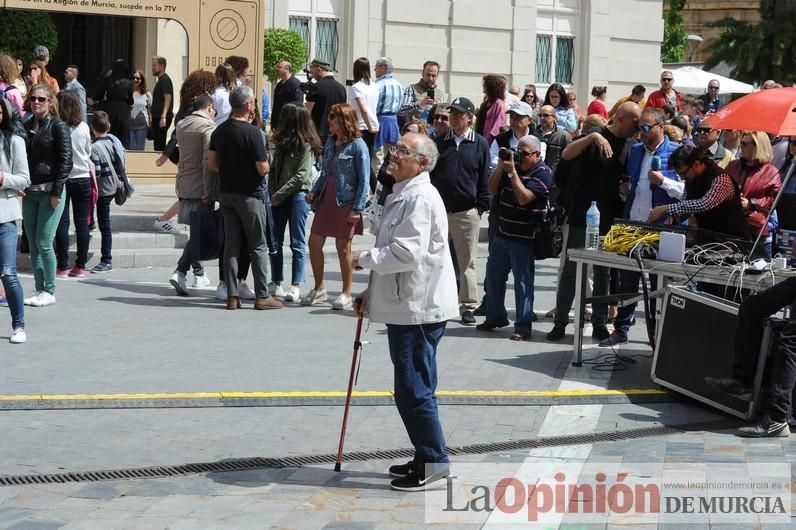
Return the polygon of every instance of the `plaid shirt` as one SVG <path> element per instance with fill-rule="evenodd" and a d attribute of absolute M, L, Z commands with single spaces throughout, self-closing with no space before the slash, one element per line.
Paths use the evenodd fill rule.
<path fill-rule="evenodd" d="M 735 192 L 735 185 L 730 177 L 727 173 L 721 172 L 713 181 L 708 191 L 703 197 L 694 199 L 688 198 L 677 203 L 669 204 L 668 211 L 670 215 L 687 215 L 705 212 L 714 208 L 726 200 L 734 196 Z"/>

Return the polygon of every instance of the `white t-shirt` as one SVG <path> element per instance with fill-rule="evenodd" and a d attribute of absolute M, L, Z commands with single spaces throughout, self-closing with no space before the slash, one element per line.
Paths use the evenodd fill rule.
<path fill-rule="evenodd" d="M 229 101 L 230 92 L 224 86 L 218 86 L 213 95 L 214 106 L 216 110 L 215 123 L 218 125 L 227 120 L 231 111 L 231 107 Z"/>
<path fill-rule="evenodd" d="M 375 81 L 371 81 L 370 84 L 366 84 L 361 80 L 351 87 L 350 103 L 355 110 L 359 123 L 359 130 L 367 130 L 369 127 L 365 122 L 358 104 L 356 101 L 357 98 L 363 98 L 369 114 L 371 123 L 371 128 L 378 129 L 377 113 L 376 113 L 379 95 L 379 88 Z"/>
<path fill-rule="evenodd" d="M 68 179 L 74 179 L 87 178 L 90 176 L 91 152 L 91 135 L 89 127 L 84 121 L 74 127 L 71 127 L 72 159 L 73 164 Z"/>

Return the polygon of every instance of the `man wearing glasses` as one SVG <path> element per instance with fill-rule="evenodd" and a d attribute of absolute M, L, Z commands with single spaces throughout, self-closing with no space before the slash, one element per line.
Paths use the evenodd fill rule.
<path fill-rule="evenodd" d="M 697 128 L 697 141 L 698 147 L 708 154 L 713 161 L 723 169 L 734 159 L 733 153 L 725 148 L 719 141 L 720 131 L 709 126 L 703 125 Z"/>
<path fill-rule="evenodd" d="M 507 278 L 510 270 L 514 279 L 516 318 L 511 340 L 520 341 L 531 339 L 534 292 L 534 236 L 545 219 L 547 199 L 552 185 L 552 171 L 542 160 L 541 143 L 536 136 L 526 135 L 519 140 L 516 152 L 501 160 L 489 179 L 488 190 L 496 199 L 493 203 L 494 213 L 492 217 L 497 223 L 490 245 L 485 284 L 488 295 L 486 302 L 486 321 L 476 327 L 481 331 L 489 331 L 509 325 L 508 316 L 504 303 Z"/>
<path fill-rule="evenodd" d="M 625 199 L 624 217 L 631 220 L 646 222 L 653 207 L 674 203 L 683 196 L 685 185 L 669 165 L 669 157 L 681 145 L 668 139 L 664 133 L 663 112 L 659 109 L 647 107 L 642 113 L 639 124 L 641 142 L 632 146 L 627 164 L 627 174 L 630 180 L 620 184 L 620 192 Z M 613 346 L 627 343 L 627 336 L 637 304 L 631 304 L 619 308 L 611 336 L 601 341 L 599 346 Z M 619 292 L 624 293 L 638 292 L 641 272 L 619 270 L 620 283 Z M 653 162 L 656 156 L 659 160 L 659 169 L 653 169 Z M 651 278 L 653 283 L 652 288 L 656 288 L 656 277 Z"/>
<path fill-rule="evenodd" d="M 661 108 L 665 105 L 669 105 L 678 112 L 682 111 L 681 102 L 681 95 L 673 87 L 674 79 L 672 71 L 663 71 L 660 78 L 660 82 L 661 88 L 650 94 L 646 105 L 656 108 Z"/>
<path fill-rule="evenodd" d="M 700 95 L 697 99 L 702 101 L 704 105 L 704 111 L 706 115 L 717 111 L 723 106 L 719 98 L 719 94 L 720 84 L 718 80 L 713 79 L 709 81 L 706 94 Z"/>
<path fill-rule="evenodd" d="M 446 103 L 441 103 L 435 106 L 435 110 L 433 116 L 433 126 L 429 131 L 429 136 L 433 139 L 444 137 L 450 129 L 450 109 Z"/>
<path fill-rule="evenodd" d="M 554 173 L 560 160 L 562 152 L 570 142 L 570 136 L 565 129 L 559 128 L 556 122 L 558 118 L 556 112 L 555 108 L 550 105 L 542 106 L 539 112 L 539 126 L 534 130 L 533 134 L 540 139 L 543 144 L 542 148 L 544 161 Z"/>

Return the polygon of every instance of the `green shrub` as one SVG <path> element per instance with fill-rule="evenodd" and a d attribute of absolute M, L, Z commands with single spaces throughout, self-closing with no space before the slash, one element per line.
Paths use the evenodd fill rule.
<path fill-rule="evenodd" d="M 37 45 L 43 45 L 48 48 L 51 58 L 55 56 L 58 40 L 56 27 L 48 13 L 8 9 L 0 9 L 0 33 L 2 37 L 0 47 L 4 52 L 21 57 L 27 64 L 32 58 L 33 49 Z"/>
<path fill-rule="evenodd" d="M 276 71 L 276 66 L 283 60 L 289 61 L 293 66 L 294 71 L 303 66 L 307 59 L 307 46 L 300 34 L 293 31 L 281 28 L 270 28 L 265 31 L 264 38 L 264 61 L 263 72 L 267 77 L 269 81 L 275 81 L 277 76 Z"/>

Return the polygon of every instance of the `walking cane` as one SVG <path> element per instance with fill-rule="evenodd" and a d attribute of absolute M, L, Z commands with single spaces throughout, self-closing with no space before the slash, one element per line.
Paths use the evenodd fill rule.
<path fill-rule="evenodd" d="M 357 321 L 356 331 L 355 335 L 352 360 L 345 404 L 340 437 L 337 458 L 334 469 L 335 472 L 340 472 L 346 430 L 349 410 L 352 397 L 353 388 L 358 370 L 359 353 L 361 352 L 362 344 L 360 340 L 363 321 L 363 316 L 359 315 Z"/>

